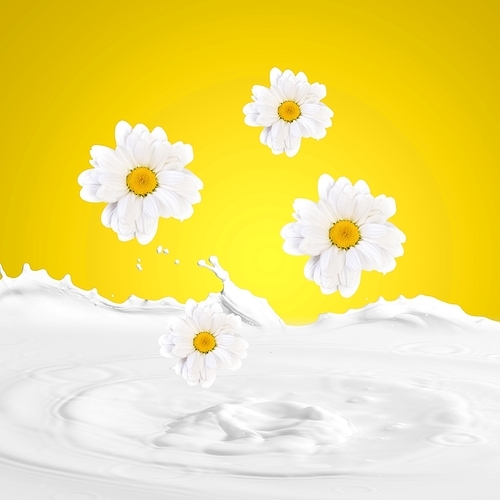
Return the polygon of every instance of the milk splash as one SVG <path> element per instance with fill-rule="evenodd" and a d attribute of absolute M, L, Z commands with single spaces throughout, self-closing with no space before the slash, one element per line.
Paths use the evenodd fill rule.
<path fill-rule="evenodd" d="M 0 279 L 0 487 L 5 497 L 17 500 L 91 500 L 230 499 L 296 499 L 445 500 L 494 499 L 500 488 L 500 324 L 487 319 L 468 316 L 461 309 L 428 297 L 378 302 L 342 315 L 324 314 L 315 324 L 293 328 L 284 324 L 267 302 L 236 286 L 214 258 L 199 264 L 210 269 L 223 281 L 223 291 L 207 297 L 245 320 L 241 333 L 251 345 L 240 371 L 219 371 L 213 388 L 190 387 L 169 368 L 172 363 L 159 355 L 157 340 L 164 332 L 167 316 L 184 316 L 184 306 L 172 298 L 149 302 L 133 296 L 121 305 L 100 297 L 96 291 L 83 291 L 72 284 L 69 275 L 59 282 L 26 266 L 19 277 Z"/>

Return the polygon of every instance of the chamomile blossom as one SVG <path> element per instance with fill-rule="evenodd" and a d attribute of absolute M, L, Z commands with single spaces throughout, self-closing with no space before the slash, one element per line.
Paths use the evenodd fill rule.
<path fill-rule="evenodd" d="M 236 332 L 241 328 L 241 318 L 233 314 L 225 314 L 219 304 L 213 304 L 197 303 L 191 299 L 186 302 L 186 317 L 182 319 L 178 318 L 169 319 L 168 330 L 158 341 L 161 347 L 160 354 L 166 357 L 179 359 L 174 368 L 177 374 L 182 375 L 189 385 L 193 386 L 199 383 L 205 388 L 210 387 L 216 379 L 216 370 L 224 368 L 235 370 L 239 368 L 247 354 L 248 343 Z"/>
<path fill-rule="evenodd" d="M 82 188 L 80 194 L 85 201 L 94 202 L 108 202 L 101 216 L 102 225 L 113 229 L 121 241 L 127 241 L 136 237 L 140 244 L 147 244 L 152 240 L 157 231 L 159 217 L 173 217 L 182 221 L 193 214 L 193 205 L 201 200 L 199 191 L 203 186 L 200 179 L 184 167 L 193 160 L 193 151 L 190 145 L 179 142 L 172 144 L 168 142 L 166 132 L 160 127 L 156 127 L 150 132 L 145 125 L 139 124 L 134 127 L 122 120 L 115 127 L 116 149 L 97 145 L 90 149 L 92 168 L 81 173 L 77 180 Z"/>
<path fill-rule="evenodd" d="M 360 180 L 353 186 L 347 178 L 341 177 L 336 181 L 329 175 L 323 173 L 318 182 L 319 199 L 318 203 L 305 199 L 296 199 L 293 205 L 295 222 L 285 225 L 280 234 L 285 240 L 283 247 L 286 252 L 292 255 L 311 255 L 305 267 L 305 277 L 319 285 L 323 293 L 330 294 L 338 290 L 343 297 L 351 297 L 359 287 L 362 270 L 375 270 L 384 273 L 394 270 L 396 263 L 394 258 L 403 255 L 402 243 L 406 241 L 405 235 L 387 219 L 396 213 L 395 199 L 382 195 L 375 197 L 371 195 L 367 184 Z"/>
<path fill-rule="evenodd" d="M 299 150 L 301 143 L 301 139 L 310 137 L 321 140 L 326 134 L 326 128 L 332 126 L 333 111 L 320 101 L 326 96 L 326 89 L 325 85 L 317 83 L 310 84 L 305 74 L 300 71 L 296 76 L 289 68 L 283 72 L 277 68 L 273 68 L 270 73 L 270 88 L 255 84 L 252 89 L 252 98 L 254 102 L 245 105 L 243 109 L 246 124 L 252 126 L 264 126 L 260 139 L 261 143 L 271 148 L 274 154 L 284 153 L 290 157 L 295 156 Z"/>

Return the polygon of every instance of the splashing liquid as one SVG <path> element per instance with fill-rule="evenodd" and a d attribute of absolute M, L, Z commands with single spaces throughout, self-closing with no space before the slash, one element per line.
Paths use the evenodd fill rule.
<path fill-rule="evenodd" d="M 222 370 L 210 390 L 190 386 L 170 369 L 174 361 L 159 356 L 157 340 L 164 332 L 167 316 L 184 316 L 184 306 L 171 298 L 150 302 L 133 296 L 121 305 L 75 287 L 68 276 L 59 282 L 51 279 L 45 271 L 32 271 L 26 265 L 20 277 L 0 279 L 0 487 L 3 496 L 17 500 L 97 500 L 232 499 L 301 500 L 305 499 L 444 500 L 494 499 L 500 489 L 500 324 L 487 319 L 468 316 L 460 308 L 426 297 L 377 302 L 341 315 L 324 314 L 311 326 L 287 327 L 265 300 L 237 287 L 215 257 L 199 265 L 211 269 L 223 282 L 223 292 L 211 294 L 207 300 L 219 302 L 226 312 L 238 313 L 245 323 L 240 333 L 250 342 L 249 356 L 237 372 Z"/>

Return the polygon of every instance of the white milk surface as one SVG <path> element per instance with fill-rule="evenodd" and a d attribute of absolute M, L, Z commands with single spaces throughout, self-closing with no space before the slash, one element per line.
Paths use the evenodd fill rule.
<path fill-rule="evenodd" d="M 251 500 L 338 500 L 496 500 L 500 498 L 500 323 L 466 314 L 458 307 L 427 297 L 378 302 L 342 315 L 324 314 L 315 324 L 290 328 L 279 319 L 266 302 L 237 287 L 212 258 L 225 289 L 219 294 L 211 294 L 208 300 L 221 302 L 226 311 L 240 314 L 245 324 L 240 332 L 251 346 L 239 371 L 221 370 L 212 388 L 191 387 L 170 368 L 176 360 L 160 357 L 157 340 L 165 331 L 167 316 L 184 316 L 184 306 L 173 299 L 147 301 L 133 297 L 121 305 L 75 287 L 68 278 L 56 282 L 43 271 L 31 271 L 27 265 L 19 277 L 0 279 L 0 498 L 11 500 Z"/>

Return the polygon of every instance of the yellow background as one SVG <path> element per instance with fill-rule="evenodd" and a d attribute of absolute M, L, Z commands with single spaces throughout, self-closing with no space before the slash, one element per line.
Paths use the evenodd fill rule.
<path fill-rule="evenodd" d="M 460 305 L 467 313 L 500 319 L 498 245 L 500 158 L 499 42 L 500 6 L 499 1 L 300 1 L 273 2 L 195 1 L 122 2 L 105 0 L 28 2 L 2 2 L 1 58 L 2 92 L 0 207 L 0 262 L 9 276 L 18 276 L 25 262 L 35 269 L 45 268 L 54 279 L 70 274 L 75 284 L 84 289 L 97 288 L 100 294 L 121 303 L 131 294 L 152 300 L 171 295 L 183 303 L 189 296 L 199 300 L 222 288 L 218 279 L 195 262 L 216 254 L 235 283 L 266 299 L 288 323 L 311 322 L 322 312 L 342 312 L 378 300 L 423 294 Z M 101 225 L 100 214 L 105 205 L 85 203 L 79 196 L 78 174 L 89 167 L 89 148 L 96 143 L 114 147 L 114 125 L 120 120 L 165 128 L 171 142 L 181 141 L 193 145 L 195 160 L 187 167 L 203 180 L 202 200 L 189 220 L 161 219 L 156 237 L 148 246 L 119 242 L 115 233 Z M 317 200 L 317 178 L 323 173 L 367 181 L 374 195 L 383 194 L 396 198 L 398 213 L 391 219 L 406 235 L 405 253 L 392 273 L 364 272 L 359 290 L 351 299 L 322 294 L 317 286 L 302 276 L 306 258 L 284 254 L 279 229 L 292 220 L 292 201 L 299 196 Z M 244 125 L 242 107 L 250 101 L 252 84 L 269 85 L 269 70 L 274 66 L 305 72 L 311 82 L 325 83 L 329 95 L 323 100 L 336 114 L 324 140 L 305 139 L 297 157 L 275 156 L 259 142 L 260 129 Z M 158 244 L 170 249 L 168 256 L 155 253 Z M 144 270 L 135 268 L 139 257 Z"/>

